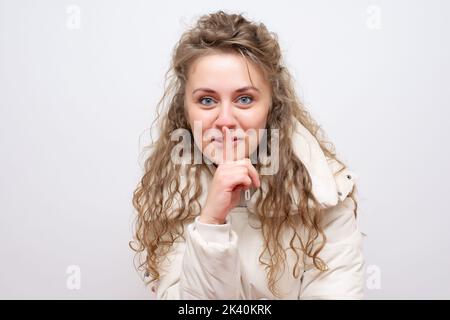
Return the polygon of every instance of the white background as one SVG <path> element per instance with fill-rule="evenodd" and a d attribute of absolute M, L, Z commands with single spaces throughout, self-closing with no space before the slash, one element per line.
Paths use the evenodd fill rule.
<path fill-rule="evenodd" d="M 360 227 L 368 236 L 365 241 L 368 283 L 366 294 L 367 299 L 394 298 L 450 298 L 449 171 L 449 82 L 450 1 L 349 1 L 150 1 L 1 1 L 0 9 L 0 298 L 75 299 L 148 299 L 150 295 L 134 269 L 130 248 L 132 213 L 131 196 L 141 174 L 139 153 L 149 140 L 148 130 L 154 117 L 156 103 L 163 93 L 163 80 L 173 48 L 181 33 L 201 15 L 221 9 L 245 13 L 248 18 L 262 22 L 279 37 L 287 66 L 295 77 L 298 93 L 335 145 L 339 155 L 358 175 Z M 71 265 L 80 266 L 81 286 L 79 290 L 68 290 L 66 270 Z M 80 29 L 68 25 L 70 4 L 80 8 Z M 379 278 L 380 288 L 373 287 L 374 276 Z"/>

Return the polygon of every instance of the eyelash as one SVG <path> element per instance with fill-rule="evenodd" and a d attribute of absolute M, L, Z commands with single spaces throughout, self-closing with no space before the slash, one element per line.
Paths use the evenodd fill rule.
<path fill-rule="evenodd" d="M 199 103 L 203 105 L 203 106 L 207 106 L 209 105 L 202 104 L 202 100 L 207 98 L 212 100 L 215 101 L 212 97 L 208 96 L 203 96 L 198 99 L 198 103 Z M 250 98 L 251 100 L 251 102 L 247 104 L 243 104 L 245 105 L 249 105 L 253 103 L 254 102 L 254 98 L 251 96 L 246 95 L 238 97 L 238 100 L 242 98 Z"/>

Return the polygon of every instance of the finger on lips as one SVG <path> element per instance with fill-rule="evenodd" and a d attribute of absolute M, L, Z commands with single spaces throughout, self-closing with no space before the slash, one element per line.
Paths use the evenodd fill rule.
<path fill-rule="evenodd" d="M 222 132 L 224 137 L 223 140 L 224 143 L 223 148 L 223 161 L 224 163 L 231 162 L 233 161 L 232 157 L 233 153 L 232 148 L 233 147 L 232 143 L 233 143 L 230 131 L 228 127 L 224 126 L 223 128 L 222 126 Z"/>

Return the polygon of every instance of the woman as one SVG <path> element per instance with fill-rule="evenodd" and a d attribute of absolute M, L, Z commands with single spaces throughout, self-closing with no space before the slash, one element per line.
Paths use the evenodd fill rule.
<path fill-rule="evenodd" d="M 151 152 L 145 163 L 145 173 L 134 193 L 133 204 L 137 212 L 134 249 L 140 258 L 139 268 L 144 271 L 158 299 L 359 299 L 363 297 L 363 274 L 362 237 L 357 226 L 354 175 L 320 139 L 319 128 L 296 96 L 290 74 L 282 64 L 282 57 L 276 35 L 268 31 L 264 25 L 250 22 L 241 15 L 219 12 L 202 16 L 194 27 L 183 34 L 174 51 L 172 65 L 172 80 L 159 104 L 168 106 L 159 117 L 160 134 L 151 147 Z M 267 157 L 258 157 L 263 152 Z"/>

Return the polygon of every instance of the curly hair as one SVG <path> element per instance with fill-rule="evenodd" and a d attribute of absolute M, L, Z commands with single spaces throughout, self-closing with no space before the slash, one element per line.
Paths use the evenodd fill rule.
<path fill-rule="evenodd" d="M 159 137 L 149 145 L 150 153 L 145 161 L 143 174 L 133 194 L 133 205 L 136 210 L 134 238 L 129 244 L 138 259 L 137 269 L 148 277 L 147 285 L 160 278 L 160 265 L 177 239 L 184 239 L 184 228 L 201 212 L 201 205 L 198 199 L 203 191 L 200 181 L 201 172 L 206 169 L 204 164 L 188 165 L 188 170 L 194 169 L 193 179 L 188 179 L 185 186 L 181 188 L 180 178 L 183 168 L 170 162 L 171 151 L 177 142 L 170 139 L 170 133 L 179 128 L 190 130 L 185 111 L 184 98 L 189 66 L 196 59 L 213 51 L 234 52 L 239 54 L 261 68 L 272 88 L 272 103 L 267 120 L 266 129 L 279 128 L 279 171 L 275 174 L 260 177 L 267 181 L 268 191 L 264 198 L 260 194 L 256 201 L 255 210 L 249 213 L 260 220 L 264 244 L 259 260 L 266 270 L 268 287 L 275 297 L 280 295 L 277 285 L 277 278 L 285 267 L 286 254 L 280 237 L 288 228 L 293 235 L 289 242 L 290 249 L 295 253 L 296 261 L 292 271 L 294 277 L 298 279 L 302 259 L 305 255 L 311 258 L 315 267 L 323 271 L 327 269 L 326 263 L 320 259 L 319 254 L 326 242 L 326 236 L 319 223 L 324 212 L 311 192 L 311 179 L 303 165 L 293 152 L 291 139 L 294 128 L 291 119 L 295 118 L 315 136 L 325 155 L 345 167 L 342 161 L 337 159 L 334 146 L 324 139 L 325 133 L 312 118 L 296 94 L 292 77 L 283 63 L 277 35 L 269 31 L 264 24 L 249 21 L 241 14 L 230 14 L 219 11 L 214 13 L 201 16 L 193 27 L 183 33 L 173 52 L 171 65 L 165 76 L 164 93 L 157 106 L 157 116 L 152 124 L 158 128 Z M 298 232 L 299 225 L 304 226 L 307 235 L 306 239 Z M 357 205 L 354 198 L 355 186 L 349 195 L 355 203 L 355 217 Z M 293 187 L 299 196 L 298 201 L 294 201 L 292 195 Z M 183 200 L 174 207 L 175 195 Z"/>

